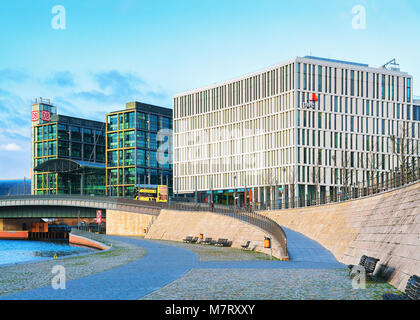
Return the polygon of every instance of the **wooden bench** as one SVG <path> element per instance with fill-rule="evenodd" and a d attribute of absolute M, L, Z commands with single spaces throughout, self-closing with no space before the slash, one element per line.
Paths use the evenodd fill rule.
<path fill-rule="evenodd" d="M 364 268 L 365 272 L 366 275 L 369 276 L 373 275 L 374 272 L 377 264 L 380 259 L 375 258 L 364 255 L 361 258 L 358 266 Z M 355 266 L 353 265 L 348 265 L 348 267 L 350 270 L 350 274 L 352 274 L 352 271 Z"/>
<path fill-rule="evenodd" d="M 201 243 L 204 244 L 208 245 L 212 244 L 212 240 L 213 241 L 211 237 L 209 237 L 205 238 L 205 240 Z"/>
<path fill-rule="evenodd" d="M 220 238 L 219 238 L 217 242 L 215 244 L 216 246 L 229 247 L 232 245 L 232 242 L 228 241 L 228 239 Z"/>
<path fill-rule="evenodd" d="M 364 266 L 366 274 L 367 275 L 371 275 L 374 273 L 377 263 L 381 260 L 371 257 L 367 257 L 365 263 L 364 262 Z"/>
<path fill-rule="evenodd" d="M 196 243 L 198 241 L 198 237 L 194 237 L 190 242 L 191 243 Z"/>
<path fill-rule="evenodd" d="M 384 300 L 420 300 L 420 277 L 416 275 L 412 275 L 409 279 L 406 286 L 405 293 L 401 295 L 393 294 L 388 293 L 383 295 Z"/>
<path fill-rule="evenodd" d="M 360 266 L 364 266 L 365 260 L 366 262 L 367 256 L 365 255 L 363 255 L 360 260 L 359 265 Z M 348 267 L 350 270 L 353 269 L 354 265 L 348 265 Z"/>
<path fill-rule="evenodd" d="M 247 241 L 245 245 L 241 245 L 242 249 L 247 250 L 245 249 L 249 249 L 249 244 L 250 246 L 251 241 Z"/>
<path fill-rule="evenodd" d="M 187 236 L 184 240 L 183 238 L 183 242 L 187 242 L 188 243 L 192 241 L 193 237 L 191 236 Z"/>

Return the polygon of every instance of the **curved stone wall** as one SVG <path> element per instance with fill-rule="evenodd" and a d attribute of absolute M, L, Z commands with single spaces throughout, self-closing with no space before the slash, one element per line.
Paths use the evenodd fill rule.
<path fill-rule="evenodd" d="M 409 277 L 414 274 L 420 275 L 420 182 L 413 185 L 378 195 L 342 203 L 316 207 L 302 208 L 279 211 L 265 211 L 260 213 L 274 220 L 281 225 L 301 233 L 318 242 L 332 252 L 338 261 L 347 264 L 357 264 L 363 254 L 381 259 L 375 271 L 399 289 L 404 290 Z"/>
<path fill-rule="evenodd" d="M 237 248 L 241 248 L 248 240 L 251 241 L 250 247 L 256 251 L 270 254 L 270 249 L 264 248 L 264 237 L 269 235 L 263 230 L 252 225 L 230 217 L 208 212 L 179 211 L 173 210 L 162 210 L 156 221 L 152 224 L 150 229 L 146 236 L 147 239 L 181 241 L 188 236 L 198 237 L 201 233 L 205 237 L 210 237 L 217 241 L 220 238 L 226 238 L 232 241 L 232 247 Z M 283 256 L 280 244 L 273 239 L 272 245 L 273 249 L 272 253 L 274 257 L 284 260 L 288 260 L 288 257 Z"/>
<path fill-rule="evenodd" d="M 69 243 L 71 244 L 88 247 L 100 250 L 108 250 L 110 247 L 104 244 L 88 238 L 77 235 L 71 234 L 70 232 L 69 239 Z"/>

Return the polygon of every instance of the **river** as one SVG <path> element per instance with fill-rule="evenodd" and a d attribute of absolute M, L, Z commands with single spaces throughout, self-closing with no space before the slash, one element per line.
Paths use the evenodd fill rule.
<path fill-rule="evenodd" d="M 92 249 L 70 245 L 65 242 L 38 241 L 16 240 L 0 240 L 0 266 L 17 263 L 28 262 L 51 259 L 56 255 L 60 257 L 91 252 L 94 250 Z"/>

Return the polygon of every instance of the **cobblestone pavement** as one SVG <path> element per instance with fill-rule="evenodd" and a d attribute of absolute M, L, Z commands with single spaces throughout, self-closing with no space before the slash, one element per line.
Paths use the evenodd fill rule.
<path fill-rule="evenodd" d="M 196 269 L 192 270 L 186 275 L 163 288 L 142 298 L 148 300 L 152 299 L 207 300 L 245 299 L 301 300 L 324 300 L 328 299 L 341 300 L 369 300 L 382 299 L 382 294 L 389 292 L 399 292 L 389 284 L 380 282 L 368 282 L 365 290 L 356 290 L 352 288 L 352 282 L 348 274 L 348 269 L 342 264 L 337 262 L 332 253 L 316 242 L 299 233 L 283 227 L 288 240 L 288 253 L 291 261 L 214 261 L 211 256 L 203 258 L 199 255 L 201 261 Z M 200 253 L 205 256 L 205 251 Z"/>
<path fill-rule="evenodd" d="M 289 254 L 293 261 L 268 261 L 266 256 L 249 252 L 242 252 L 232 248 L 218 248 L 159 241 L 153 241 L 136 238 L 106 236 L 104 240 L 124 242 L 129 245 L 142 247 L 147 253 L 141 258 L 113 269 L 67 282 L 65 290 L 54 290 L 49 286 L 5 296 L 4 299 L 60 299 L 99 300 L 138 299 L 142 298 L 147 299 L 381 299 L 384 292 L 398 292 L 386 283 L 368 283 L 366 290 L 354 290 L 346 267 L 336 261 L 332 254 L 317 243 L 298 233 L 286 229 L 289 246 Z"/>
<path fill-rule="evenodd" d="M 243 300 L 249 299 L 254 300 L 382 300 L 382 293 L 399 292 L 387 283 L 368 283 L 365 290 L 361 289 L 357 290 L 352 288 L 352 283 L 348 275 L 348 271 L 344 269 L 334 269 L 322 270 L 310 269 L 304 270 L 296 269 L 200 269 L 190 270 L 186 276 L 143 298 L 147 300 Z"/>

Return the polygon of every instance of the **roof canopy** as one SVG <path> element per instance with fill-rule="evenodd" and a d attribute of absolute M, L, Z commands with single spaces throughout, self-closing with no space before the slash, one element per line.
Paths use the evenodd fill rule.
<path fill-rule="evenodd" d="M 90 162 L 58 158 L 60 159 L 55 159 L 49 160 L 40 164 L 34 168 L 34 171 L 41 172 L 59 173 L 80 174 L 98 174 L 102 173 L 105 174 L 106 165 L 101 163 Z"/>

